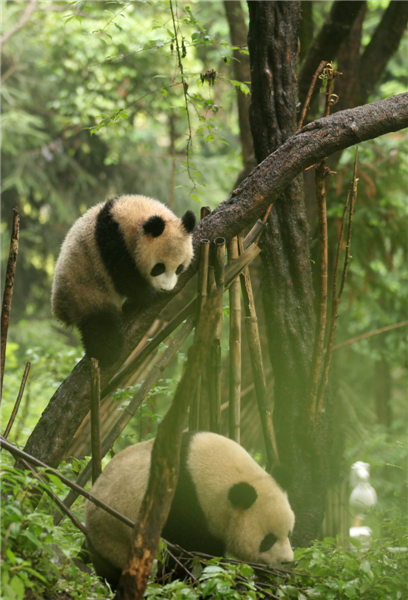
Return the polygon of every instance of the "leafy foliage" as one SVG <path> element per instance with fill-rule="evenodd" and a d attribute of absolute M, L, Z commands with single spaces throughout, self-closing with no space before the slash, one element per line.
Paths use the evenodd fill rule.
<path fill-rule="evenodd" d="M 70 522 L 64 522 L 63 526 L 54 526 L 52 506 L 44 499 L 38 507 L 35 492 L 36 480 L 30 473 L 16 470 L 3 458 L 1 478 L 2 510 L 1 532 L 2 536 L 1 567 L 2 599 L 13 600 L 22 600 L 29 589 L 32 598 L 43 598 L 45 593 L 53 597 L 68 597 L 74 599 L 109 597 L 103 585 L 94 575 L 80 570 L 73 560 L 81 548 L 83 536 Z M 52 486 L 53 490 L 62 493 L 63 487 L 55 477 Z"/>

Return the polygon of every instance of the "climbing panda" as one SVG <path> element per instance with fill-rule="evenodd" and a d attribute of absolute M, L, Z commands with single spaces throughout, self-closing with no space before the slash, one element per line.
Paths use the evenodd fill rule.
<path fill-rule="evenodd" d="M 124 195 L 92 207 L 74 223 L 63 243 L 54 274 L 51 303 L 56 318 L 68 326 L 74 325 L 79 328 L 87 356 L 97 358 L 103 366 L 120 359 L 123 350 L 124 338 L 122 328 L 123 315 L 126 310 L 147 307 L 157 293 L 168 292 L 176 286 L 179 274 L 188 267 L 193 255 L 192 232 L 195 225 L 195 215 L 188 210 L 181 219 L 159 201 L 140 195 Z"/>
<path fill-rule="evenodd" d="M 294 526 L 295 518 L 286 494 L 274 479 L 261 468 L 239 444 L 218 434 L 207 432 L 183 433 L 181 450 L 179 478 L 168 518 L 162 533 L 164 539 L 185 549 L 217 556 L 229 555 L 243 561 L 274 565 L 293 560 L 293 553 L 289 539 Z M 106 467 L 92 488 L 92 494 L 129 518 L 136 522 L 148 482 L 152 449 L 154 439 L 128 447 L 115 456 Z M 126 564 L 133 530 L 87 500 L 86 507 L 86 526 L 88 534 L 88 544 L 96 572 L 115 587 Z"/>

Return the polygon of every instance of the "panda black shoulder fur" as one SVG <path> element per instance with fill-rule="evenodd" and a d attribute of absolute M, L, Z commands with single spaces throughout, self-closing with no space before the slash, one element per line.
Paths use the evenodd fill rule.
<path fill-rule="evenodd" d="M 189 210 L 181 219 L 159 201 L 141 195 L 124 195 L 92 207 L 76 221 L 66 236 L 56 265 L 52 289 L 52 308 L 56 317 L 66 325 L 79 327 L 87 356 L 97 358 L 104 365 L 119 359 L 123 348 L 122 317 L 122 306 L 125 299 L 135 307 L 143 308 L 151 302 L 153 294 L 171 290 L 176 286 L 178 276 L 190 263 L 193 253 L 191 233 L 195 225 L 195 215 Z"/>
<path fill-rule="evenodd" d="M 162 534 L 163 538 L 188 550 L 201 552 L 217 556 L 230 555 L 240 560 L 271 565 L 293 560 L 293 553 L 288 536 L 292 531 L 295 519 L 286 494 L 272 477 L 263 470 L 239 444 L 220 435 L 208 432 L 183 433 L 179 478 L 170 512 Z M 113 458 L 93 486 L 92 494 L 136 522 L 140 508 L 148 483 L 151 455 L 154 439 L 128 447 Z M 90 502 L 86 502 L 86 524 L 93 563 L 97 572 L 115 586 L 122 570 L 126 564 L 132 533 L 130 528 Z"/>

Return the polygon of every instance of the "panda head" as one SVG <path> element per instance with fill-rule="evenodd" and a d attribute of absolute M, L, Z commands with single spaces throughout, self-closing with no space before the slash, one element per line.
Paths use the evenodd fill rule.
<path fill-rule="evenodd" d="M 169 218 L 158 215 L 153 215 L 142 224 L 143 232 L 136 249 L 136 262 L 141 272 L 154 289 L 158 291 L 171 291 L 176 285 L 180 274 L 188 267 L 193 255 L 192 234 L 195 224 L 195 217 L 193 211 L 187 211 L 181 219 L 171 214 Z"/>
<path fill-rule="evenodd" d="M 242 560 L 270 565 L 278 565 L 284 562 L 292 562 L 294 556 L 289 539 L 294 527 L 295 518 L 286 495 L 271 477 L 265 473 L 266 477 L 256 482 L 256 488 L 250 483 L 242 481 L 233 485 L 229 488 L 228 499 L 232 512 L 227 534 L 227 552 Z"/>

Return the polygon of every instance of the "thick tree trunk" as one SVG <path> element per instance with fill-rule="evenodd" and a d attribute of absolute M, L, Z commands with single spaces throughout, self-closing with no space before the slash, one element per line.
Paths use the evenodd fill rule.
<path fill-rule="evenodd" d="M 408 126 L 408 92 L 392 98 L 331 116 L 309 124 L 293 136 L 254 170 L 250 177 L 209 215 L 197 225 L 194 234 L 194 242 L 196 249 L 204 237 L 211 240 L 220 235 L 229 241 L 263 214 L 271 202 L 275 201 L 290 183 L 296 177 L 307 167 L 336 151 L 358 143 Z M 77 428 L 89 410 L 90 373 L 88 362 L 83 358 L 54 394 L 27 442 L 26 451 L 52 466 L 57 466 L 62 459 Z M 149 308 L 131 316 L 127 325 L 126 350 L 130 353 L 167 302 L 167 297 L 152 304 Z M 191 267 L 180 278 L 179 291 L 197 270 L 198 254 L 195 255 Z M 105 385 L 115 371 L 114 367 L 108 371 L 101 371 L 101 387 Z"/>
<path fill-rule="evenodd" d="M 300 176 L 288 186 L 271 211 L 267 228 L 260 242 L 264 272 L 262 287 L 269 351 L 275 380 L 274 402 L 274 422 L 280 459 L 291 472 L 293 479 L 289 494 L 290 501 L 296 515 L 295 545 L 305 545 L 316 537 L 324 513 L 325 495 L 330 448 L 319 446 L 327 440 L 326 432 L 320 432 L 319 438 L 311 440 L 306 434 L 304 406 L 314 337 L 315 318 L 313 308 L 313 290 L 309 249 L 309 233 L 303 200 L 302 180 Z M 259 163 L 296 131 L 298 37 L 300 16 L 300 2 L 294 1 L 272 2 L 249 2 L 250 22 L 248 39 L 251 63 L 252 89 L 250 116 L 256 155 Z"/>

